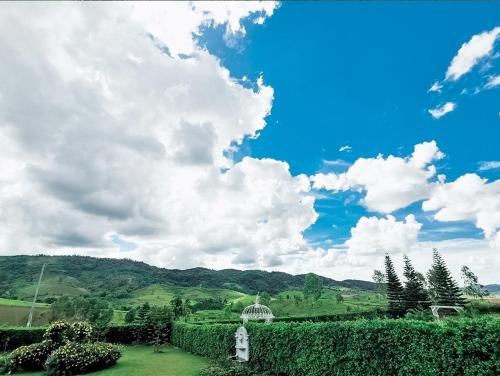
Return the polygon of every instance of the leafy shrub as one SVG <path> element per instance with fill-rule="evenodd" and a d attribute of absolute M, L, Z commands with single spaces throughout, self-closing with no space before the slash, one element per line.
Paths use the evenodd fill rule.
<path fill-rule="evenodd" d="M 4 373 L 8 372 L 7 367 L 7 359 L 8 359 L 7 355 L 3 354 L 0 354 L 0 374 L 4 374 Z"/>
<path fill-rule="evenodd" d="M 93 329 L 91 325 L 87 322 L 81 321 L 77 322 L 72 323 L 70 328 L 71 332 L 71 340 L 78 342 L 88 342 L 91 340 L 93 333 Z"/>
<path fill-rule="evenodd" d="M 250 342 L 250 366 L 255 370 L 292 376 L 361 375 L 500 375 L 500 320 L 477 319 L 473 320 L 456 320 L 437 323 L 409 320 L 378 319 L 337 322 L 313 323 L 274 323 L 269 325 L 252 323 L 247 325 Z M 221 360 L 234 353 L 234 335 L 237 325 L 219 324 L 203 326 L 177 322 L 173 326 L 172 343 L 193 353 Z"/>
<path fill-rule="evenodd" d="M 426 321 L 431 322 L 429 321 L 434 321 L 434 317 L 430 311 L 428 310 L 415 309 L 411 309 L 406 313 L 405 317 L 408 319 Z"/>
<path fill-rule="evenodd" d="M 50 341 L 58 345 L 62 345 L 64 343 L 69 339 L 69 335 L 71 327 L 67 322 L 58 321 L 51 324 L 46 330 L 42 338 L 46 341 Z"/>
<path fill-rule="evenodd" d="M 211 364 L 200 371 L 199 376 L 260 376 L 271 375 L 270 373 L 258 371 L 255 370 L 243 363 L 236 363 L 227 360 Z"/>
<path fill-rule="evenodd" d="M 20 347 L 13 351 L 7 358 L 4 363 L 4 372 L 8 372 L 11 373 L 19 371 L 38 371 L 43 370 L 44 364 L 47 359 L 52 352 L 57 347 L 56 344 L 50 341 L 45 340 L 42 342 Z"/>
<path fill-rule="evenodd" d="M 38 342 L 42 342 L 43 334 L 46 328 L 37 328 L 15 327 L 0 327 L 0 352 L 4 352 L 12 350 L 20 346 L 27 345 Z"/>
<path fill-rule="evenodd" d="M 104 369 L 114 365 L 121 356 L 121 351 L 117 346 L 106 343 L 97 342 L 95 343 L 81 343 L 69 342 L 52 353 L 45 363 L 46 375 L 51 376 L 83 374 Z"/>
<path fill-rule="evenodd" d="M 500 304 L 496 304 L 488 301 L 482 300 L 480 301 L 473 301 L 470 305 L 469 309 L 470 308 L 476 311 L 481 314 L 500 313 Z"/>

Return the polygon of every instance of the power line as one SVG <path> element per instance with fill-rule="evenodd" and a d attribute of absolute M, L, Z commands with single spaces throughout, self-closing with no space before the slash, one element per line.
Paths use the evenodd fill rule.
<path fill-rule="evenodd" d="M 33 314 L 37 298 L 43 275 L 46 264 L 44 263 L 41 270 L 38 282 L 33 300 L 28 319 L 27 326 L 27 327 L 31 327 L 33 316 Z"/>

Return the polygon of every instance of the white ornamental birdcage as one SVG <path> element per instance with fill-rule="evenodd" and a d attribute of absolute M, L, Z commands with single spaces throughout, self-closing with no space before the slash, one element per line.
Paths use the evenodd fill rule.
<path fill-rule="evenodd" d="M 242 313 L 241 317 L 244 323 L 245 323 L 251 320 L 263 320 L 267 323 L 272 322 L 274 316 L 270 308 L 264 305 L 260 304 L 260 297 L 261 296 L 257 295 L 255 304 L 249 306 L 244 309 Z"/>

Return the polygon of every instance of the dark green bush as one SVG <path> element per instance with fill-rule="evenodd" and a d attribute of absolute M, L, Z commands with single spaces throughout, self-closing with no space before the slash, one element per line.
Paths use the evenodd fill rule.
<path fill-rule="evenodd" d="M 61 321 L 57 321 L 49 325 L 44 334 L 43 339 L 47 341 L 50 341 L 58 345 L 62 345 L 69 339 L 71 327 L 69 323 Z"/>
<path fill-rule="evenodd" d="M 37 342 L 41 342 L 46 328 L 37 328 L 15 327 L 0 327 L 0 352 L 4 352 L 9 351 L 21 346 L 32 344 Z"/>
<path fill-rule="evenodd" d="M 4 366 L 4 372 L 13 373 L 19 371 L 38 371 L 43 370 L 44 364 L 51 353 L 57 348 L 56 344 L 50 341 L 45 340 L 42 342 L 20 347 L 15 350 L 6 358 Z"/>
<path fill-rule="evenodd" d="M 380 319 L 322 323 L 292 323 L 252 324 L 246 325 L 250 339 L 250 366 L 256 370 L 292 376 L 366 375 L 500 375 L 500 320 L 481 319 L 448 321 L 440 323 L 417 321 L 404 319 L 398 320 Z M 223 359 L 234 353 L 233 344 L 236 325 L 219 324 L 202 326 L 175 322 L 172 335 L 172 343 L 194 353 L 212 358 Z"/>
<path fill-rule="evenodd" d="M 107 368 L 116 364 L 121 355 L 121 351 L 117 346 L 106 343 L 82 343 L 70 342 L 54 351 L 47 360 L 45 364 L 46 374 L 49 376 L 58 376 L 63 375 L 68 376 L 78 374 L 83 374 L 100 370 Z"/>
<path fill-rule="evenodd" d="M 102 333 L 101 338 L 107 342 L 119 344 L 147 344 L 151 342 L 151 328 L 146 325 L 132 325 L 127 325 L 111 326 L 105 329 Z M 167 343 L 170 341 L 171 323 L 166 323 L 161 340 L 162 343 Z"/>
<path fill-rule="evenodd" d="M 486 300 L 476 300 L 471 303 L 469 307 L 471 309 L 477 311 L 477 313 L 482 314 L 500 313 L 500 304 L 498 304 L 492 303 Z"/>
<path fill-rule="evenodd" d="M 271 375 L 270 373 L 257 371 L 253 369 L 244 363 L 238 363 L 227 360 L 225 361 L 221 361 L 210 365 L 201 370 L 198 376 L 260 376 Z"/>

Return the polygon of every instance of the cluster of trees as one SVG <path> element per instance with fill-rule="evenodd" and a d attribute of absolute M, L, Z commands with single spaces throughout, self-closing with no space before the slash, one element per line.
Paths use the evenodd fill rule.
<path fill-rule="evenodd" d="M 98 327 L 104 327 L 113 319 L 113 310 L 107 302 L 98 298 L 76 297 L 63 296 L 51 304 L 51 315 L 54 320 L 79 321 L 87 321 Z"/>
<path fill-rule="evenodd" d="M 147 302 L 138 307 L 134 307 L 127 311 L 124 320 L 127 324 L 147 325 L 154 321 L 156 317 L 163 316 L 165 319 L 168 315 L 169 320 L 175 320 L 180 318 L 189 316 L 193 311 L 192 305 L 189 299 L 184 300 L 184 302 L 180 296 L 175 296 L 170 302 L 170 306 L 161 306 L 151 305 Z"/>
<path fill-rule="evenodd" d="M 432 304 L 446 306 L 463 306 L 466 302 L 458 285 L 452 277 L 443 259 L 437 250 L 433 249 L 433 262 L 431 268 L 427 274 L 427 278 L 421 273 L 415 270 L 408 257 L 404 255 L 404 270 L 403 274 L 405 278 L 404 286 L 401 282 L 395 270 L 394 265 L 389 255 L 385 255 L 385 274 L 375 269 L 373 276 L 373 280 L 378 286 L 381 293 L 385 290 L 387 296 L 389 313 L 395 316 L 400 316 L 410 311 L 417 310 L 423 310 L 427 308 Z M 467 294 L 477 297 L 484 297 L 487 293 L 485 289 L 478 283 L 478 279 L 468 267 L 464 266 L 462 269 L 462 274 L 466 287 L 464 290 Z"/>

